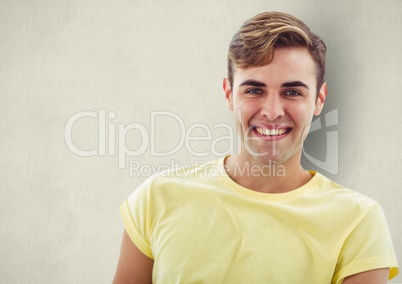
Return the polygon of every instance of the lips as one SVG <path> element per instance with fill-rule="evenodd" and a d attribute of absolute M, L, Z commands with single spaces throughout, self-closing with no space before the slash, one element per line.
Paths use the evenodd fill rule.
<path fill-rule="evenodd" d="M 292 129 L 292 128 L 281 125 L 272 125 L 266 126 L 260 125 L 252 126 L 251 128 L 256 135 L 260 137 L 271 139 L 277 139 L 285 137 Z"/>
<path fill-rule="evenodd" d="M 268 136 L 275 136 L 284 134 L 286 131 L 286 129 L 271 129 L 256 127 L 255 130 L 260 134 Z"/>

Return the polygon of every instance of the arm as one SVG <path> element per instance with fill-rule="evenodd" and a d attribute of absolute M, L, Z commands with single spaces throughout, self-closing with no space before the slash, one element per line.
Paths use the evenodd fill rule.
<path fill-rule="evenodd" d="M 378 269 L 367 271 L 346 277 L 342 283 L 343 284 L 356 284 L 360 283 L 365 284 L 383 284 L 387 283 L 388 278 L 389 274 L 389 268 L 381 268 L 383 269 Z"/>
<path fill-rule="evenodd" d="M 153 265 L 154 261 L 142 253 L 134 244 L 126 232 L 124 231 L 119 259 L 114 279 L 112 284 L 126 284 L 130 283 L 135 284 L 139 284 L 152 283 L 152 273 Z"/>

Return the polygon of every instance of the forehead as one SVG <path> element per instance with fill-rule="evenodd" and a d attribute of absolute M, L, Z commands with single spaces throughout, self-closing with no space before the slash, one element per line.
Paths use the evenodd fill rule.
<path fill-rule="evenodd" d="M 244 69 L 238 68 L 234 68 L 234 85 L 248 79 L 254 79 L 266 83 L 267 85 L 276 84 L 281 84 L 287 81 L 302 81 L 307 84 L 314 86 L 316 83 L 316 75 L 317 73 L 315 64 L 307 48 L 301 47 L 294 47 L 290 48 L 279 48 L 274 50 L 274 56 L 272 61 L 267 65 L 259 67 L 252 67 Z"/>

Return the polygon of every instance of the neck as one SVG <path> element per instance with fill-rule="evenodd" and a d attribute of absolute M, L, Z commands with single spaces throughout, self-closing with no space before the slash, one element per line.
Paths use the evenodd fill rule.
<path fill-rule="evenodd" d="M 225 161 L 225 168 L 229 176 L 238 184 L 249 189 L 266 193 L 284 193 L 298 188 L 307 183 L 313 176 L 307 171 L 303 169 L 300 163 L 300 158 L 297 162 L 291 161 L 278 165 L 275 162 L 270 160 L 264 164 L 254 159 L 244 159 L 240 156 L 230 156 Z"/>

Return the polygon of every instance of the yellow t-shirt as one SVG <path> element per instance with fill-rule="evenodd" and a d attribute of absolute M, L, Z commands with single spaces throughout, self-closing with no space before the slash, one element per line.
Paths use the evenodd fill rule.
<path fill-rule="evenodd" d="M 280 194 L 261 193 L 243 187 L 234 182 L 224 171 L 223 159 L 182 169 L 164 172 L 149 179 L 131 194 L 120 208 L 126 230 L 134 243 L 143 253 L 154 260 L 153 283 L 287 283 L 307 283 L 311 284 L 340 283 L 347 276 L 376 268 L 391 267 L 390 279 L 398 274 L 398 267 L 385 217 L 378 203 L 358 193 L 342 187 L 317 172 L 306 185 L 289 192 Z"/>

